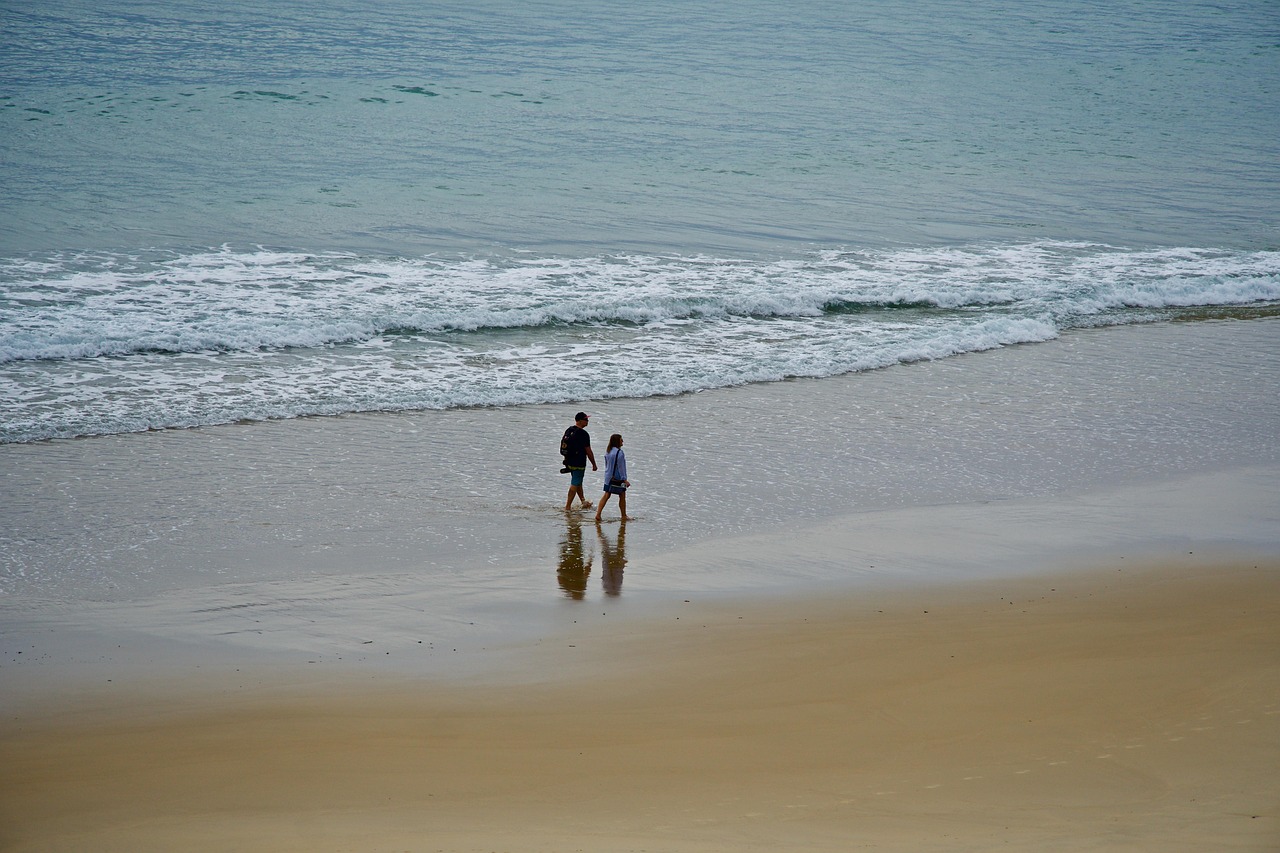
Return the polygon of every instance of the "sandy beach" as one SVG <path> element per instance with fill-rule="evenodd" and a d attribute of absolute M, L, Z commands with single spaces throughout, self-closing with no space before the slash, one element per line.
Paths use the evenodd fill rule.
<path fill-rule="evenodd" d="M 563 674 L 535 685 L 448 688 L 343 679 L 230 699 L 197 682 L 170 686 L 169 705 L 119 703 L 44 720 L 6 721 L 0 755 L 4 849 L 16 851 L 307 850 L 591 851 L 836 850 L 1271 850 L 1280 838 L 1276 809 L 1280 752 L 1280 563 L 1203 562 L 1190 555 L 1173 565 L 1101 566 L 1092 572 L 819 601 L 691 606 L 677 615 L 559 637 L 556 658 L 575 661 Z"/>
<path fill-rule="evenodd" d="M 564 485 L 551 471 L 494 501 L 487 458 L 459 480 L 436 477 L 439 455 L 481 430 L 514 438 L 520 456 L 535 456 L 540 428 L 557 424 L 551 407 L 302 421 L 0 448 L 9 495 L 6 597 L 0 603 L 0 849 L 8 851 L 312 851 L 1115 850 L 1275 850 L 1280 842 L 1280 478 L 1275 455 L 1274 320 L 1091 331 L 1055 343 L 855 376 L 599 406 L 635 446 L 636 521 L 595 526 L 557 511 Z M 793 460 L 755 452 L 788 423 L 790 445 L 840 467 L 841 478 L 787 479 Z M 681 420 L 701 427 L 702 444 L 662 445 L 663 427 Z M 1256 373 L 1240 374 L 1221 354 L 1246 349 Z M 462 506 L 437 500 L 447 487 Z"/>

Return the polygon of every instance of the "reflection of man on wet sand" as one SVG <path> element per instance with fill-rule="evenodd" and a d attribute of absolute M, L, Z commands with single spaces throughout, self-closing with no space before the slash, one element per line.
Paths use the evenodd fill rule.
<path fill-rule="evenodd" d="M 560 555 L 557 576 L 560 587 L 568 597 L 578 600 L 584 599 L 588 579 L 592 566 L 592 558 L 585 555 L 584 550 L 581 524 L 577 519 L 570 517 L 566 523 L 566 533 L 560 544 Z"/>
<path fill-rule="evenodd" d="M 605 534 L 602 526 L 598 522 L 596 526 L 601 548 L 603 573 L 602 578 L 603 589 L 606 595 L 613 596 L 620 595 L 621 591 L 626 560 L 625 551 L 625 539 L 626 523 L 624 518 L 618 529 L 616 544 L 611 544 Z"/>

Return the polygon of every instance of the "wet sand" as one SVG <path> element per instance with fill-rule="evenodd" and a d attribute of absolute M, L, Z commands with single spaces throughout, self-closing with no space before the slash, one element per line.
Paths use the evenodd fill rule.
<path fill-rule="evenodd" d="M 833 850 L 1273 850 L 1280 835 L 1280 561 L 1209 562 L 1190 555 L 1158 565 L 1100 564 L 1095 571 L 843 596 L 822 601 L 720 602 L 561 635 L 540 652 L 562 666 L 536 683 L 451 686 L 349 676 L 232 694 L 192 680 L 142 701 L 96 700 L 43 718 L 5 719 L 0 750 L 0 840 L 11 851 L 305 850 L 594 851 Z"/>

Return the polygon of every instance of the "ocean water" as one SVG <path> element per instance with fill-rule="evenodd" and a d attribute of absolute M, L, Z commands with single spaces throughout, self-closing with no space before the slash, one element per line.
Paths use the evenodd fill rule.
<path fill-rule="evenodd" d="M 1107 2 L 671 2 L 277 3 L 47 0 L 27 5 L 3 0 L 0 24 L 0 443 L 301 416 L 645 397 L 799 377 L 821 377 L 1053 338 L 1068 328 L 1270 314 L 1280 308 L 1280 7 L 1273 2 Z"/>

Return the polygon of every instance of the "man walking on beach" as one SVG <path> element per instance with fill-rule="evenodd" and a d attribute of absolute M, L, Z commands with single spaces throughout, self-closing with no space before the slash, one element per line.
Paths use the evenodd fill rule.
<path fill-rule="evenodd" d="M 571 476 L 571 484 L 568 491 L 565 508 L 566 512 L 571 511 L 575 495 L 580 499 L 582 508 L 589 508 L 593 505 L 586 500 L 583 490 L 586 463 L 589 459 L 593 471 L 598 470 L 590 444 L 590 438 L 585 428 L 589 422 L 589 416 L 584 412 L 578 412 L 575 417 L 575 424 L 567 429 L 564 435 L 564 463 Z"/>

